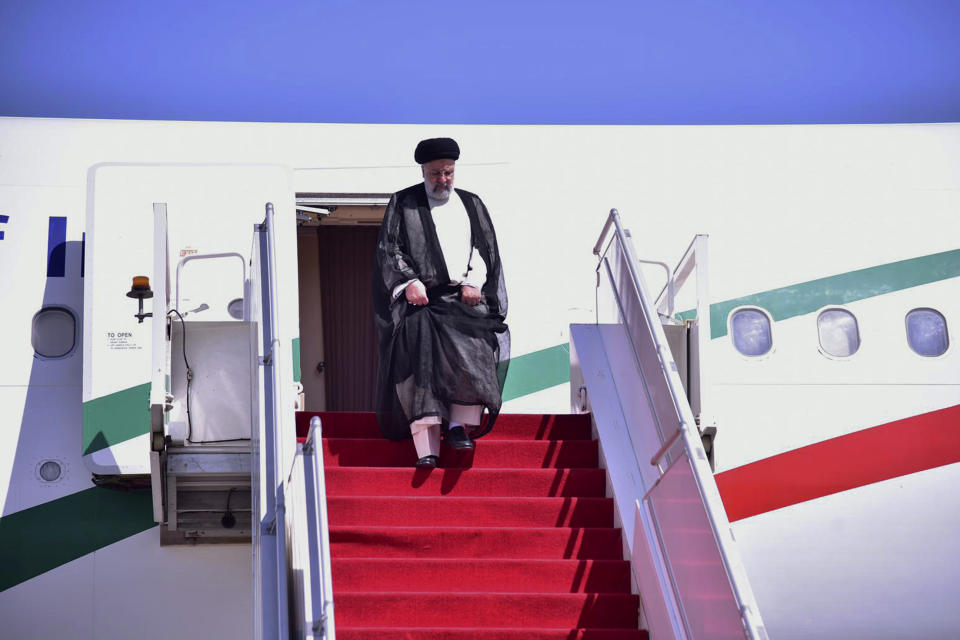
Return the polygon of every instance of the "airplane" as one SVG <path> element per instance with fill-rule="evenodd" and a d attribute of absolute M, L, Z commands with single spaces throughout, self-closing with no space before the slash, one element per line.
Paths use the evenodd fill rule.
<path fill-rule="evenodd" d="M 411 152 L 418 139 L 442 135 L 458 139 L 457 185 L 482 195 L 497 228 L 511 302 L 512 359 L 504 394 L 504 413 L 589 413 L 643 613 L 638 625 L 653 637 L 950 638 L 960 626 L 950 595 L 960 592 L 960 506 L 949 489 L 960 480 L 960 363 L 955 338 L 960 319 L 958 223 L 960 124 L 633 127 L 629 126 L 284 124 L 56 119 L 0 117 L 0 263 L 5 276 L 0 324 L 4 357 L 0 401 L 0 608 L 5 638 L 268 637 L 314 635 L 284 609 L 320 615 L 330 603 L 307 600 L 329 586 L 302 564 L 324 545 L 325 528 L 303 515 L 308 459 L 293 437 L 296 413 L 365 408 L 373 363 L 361 356 L 373 326 L 359 311 L 368 292 L 363 276 L 389 194 L 422 179 Z M 682 537 L 691 522 L 711 534 L 692 542 Z M 304 588 L 293 568 L 321 581 Z M 326 298 L 337 282 L 350 282 L 337 299 Z"/>

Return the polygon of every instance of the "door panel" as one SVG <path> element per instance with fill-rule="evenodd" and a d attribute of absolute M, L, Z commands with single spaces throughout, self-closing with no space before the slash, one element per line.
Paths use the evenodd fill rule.
<path fill-rule="evenodd" d="M 378 359 L 377 344 L 370 290 L 370 281 L 379 226 L 330 226 L 319 228 L 317 233 L 323 344 L 323 376 L 325 384 L 326 411 L 351 411 L 372 410 L 374 406 L 374 392 Z M 304 370 L 311 369 L 314 376 L 318 362 L 305 361 L 303 365 Z"/>
<path fill-rule="evenodd" d="M 301 383 L 304 389 L 305 409 L 309 411 L 325 411 L 325 375 L 315 367 L 324 360 L 323 341 L 323 329 L 320 286 L 319 244 L 316 228 L 298 230 L 298 270 L 299 276 L 301 355 Z"/>

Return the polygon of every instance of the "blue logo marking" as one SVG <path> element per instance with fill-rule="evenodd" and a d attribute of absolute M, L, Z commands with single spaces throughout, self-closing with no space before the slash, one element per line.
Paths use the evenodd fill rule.
<path fill-rule="evenodd" d="M 67 217 L 50 216 L 49 220 L 48 233 L 48 252 L 47 277 L 65 277 L 66 243 Z"/>
<path fill-rule="evenodd" d="M 9 216 L 5 215 L 0 215 L 0 224 L 4 224 L 8 223 L 9 219 Z M 0 230 L 0 240 L 4 240 L 4 231 Z"/>

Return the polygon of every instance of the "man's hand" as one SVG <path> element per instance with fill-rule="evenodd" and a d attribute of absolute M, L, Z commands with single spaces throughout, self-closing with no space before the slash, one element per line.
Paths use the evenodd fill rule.
<path fill-rule="evenodd" d="M 404 290 L 407 302 L 414 305 L 425 305 L 429 303 L 425 288 L 422 282 L 415 280 L 406 286 Z"/>
<path fill-rule="evenodd" d="M 470 306 L 475 306 L 481 301 L 481 293 L 479 289 L 470 285 L 461 285 L 461 301 Z"/>

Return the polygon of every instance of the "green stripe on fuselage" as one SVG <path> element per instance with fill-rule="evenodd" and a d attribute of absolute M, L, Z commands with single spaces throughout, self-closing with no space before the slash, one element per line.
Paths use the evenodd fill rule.
<path fill-rule="evenodd" d="M 83 455 L 89 454 L 149 432 L 149 383 L 83 403 Z M 511 359 L 503 395 L 504 401 L 530 394 L 569 381 L 569 345 L 562 344 Z M 299 372 L 299 338 L 293 342 L 294 372 Z"/>
<path fill-rule="evenodd" d="M 569 381 L 570 372 L 569 363 L 569 344 L 561 344 L 549 348 L 512 358 L 509 362 L 509 366 L 502 397 L 504 401 L 531 394 Z"/>
<path fill-rule="evenodd" d="M 960 276 L 960 249 L 876 266 L 822 278 L 712 304 L 710 308 L 711 337 L 715 339 L 727 335 L 727 319 L 730 311 L 739 306 L 755 306 L 766 310 L 777 321 L 814 312 L 826 306 L 844 304 Z M 678 315 L 683 319 L 689 319 L 695 316 L 695 311 L 687 311 Z"/>
<path fill-rule="evenodd" d="M 153 520 L 151 495 L 149 491 L 124 491 L 95 487 L 5 516 L 0 519 L 0 592 L 118 541 L 156 526 Z"/>
<path fill-rule="evenodd" d="M 0 518 L 0 591 L 153 526 L 150 492 L 123 492 L 100 488 L 93 488 Z M 842 304 L 908 288 L 960 276 L 960 249 L 836 275 L 713 304 L 711 308 L 712 338 L 727 335 L 726 320 L 731 309 L 746 305 L 763 307 L 777 320 L 813 312 L 830 304 Z M 85 454 L 148 432 L 149 428 L 149 383 L 85 403 L 83 441 Z M 505 401 L 531 394 L 569 381 L 569 344 L 562 344 L 514 358 L 510 361 L 503 397 Z M 299 341 L 294 340 L 294 367 L 297 360 Z M 689 311 L 679 315 L 688 318 L 695 314 Z M 131 415 L 134 420 L 120 420 Z"/>
<path fill-rule="evenodd" d="M 293 373 L 294 381 L 298 383 L 301 382 L 301 347 L 300 349 L 301 342 L 299 337 L 293 339 L 292 344 Z"/>
<path fill-rule="evenodd" d="M 146 383 L 91 400 L 82 404 L 82 447 L 83 455 L 87 455 L 149 432 L 150 423 L 149 406 L 150 383 Z"/>

